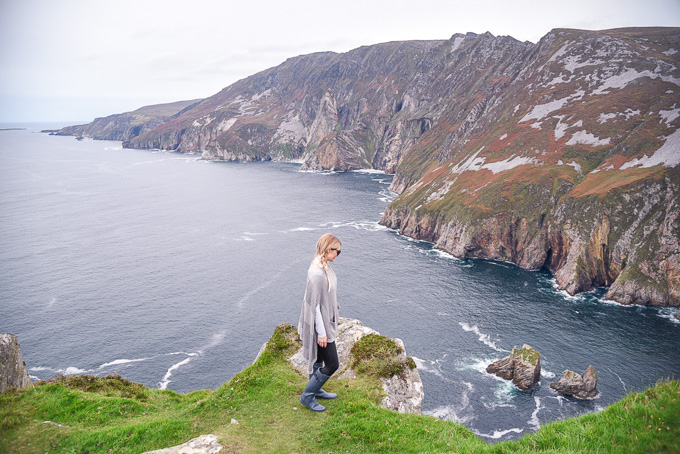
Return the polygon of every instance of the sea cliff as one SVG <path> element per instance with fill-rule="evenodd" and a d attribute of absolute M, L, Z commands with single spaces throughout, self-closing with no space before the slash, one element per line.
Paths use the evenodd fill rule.
<path fill-rule="evenodd" d="M 305 170 L 376 169 L 395 174 L 391 188 L 400 195 L 387 209 L 381 222 L 403 234 L 430 241 L 457 257 L 476 257 L 511 261 L 526 269 L 547 268 L 554 272 L 558 287 L 572 294 L 607 285 L 607 298 L 626 304 L 680 306 L 680 226 L 678 221 L 680 172 L 680 28 L 633 28 L 598 31 L 553 29 L 536 44 L 488 34 L 456 34 L 447 40 L 393 42 L 361 47 L 342 54 L 327 52 L 299 56 L 242 80 L 123 141 L 125 146 L 200 153 L 205 160 L 299 160 Z"/>

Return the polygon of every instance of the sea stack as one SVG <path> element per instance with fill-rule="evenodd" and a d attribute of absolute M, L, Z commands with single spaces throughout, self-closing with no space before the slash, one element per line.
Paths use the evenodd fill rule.
<path fill-rule="evenodd" d="M 11 387 L 22 388 L 31 384 L 27 367 L 22 357 L 18 340 L 16 336 L 12 334 L 0 334 L 0 394 Z"/>
<path fill-rule="evenodd" d="M 550 384 L 552 389 L 562 394 L 569 395 L 582 399 L 595 398 L 599 393 L 596 387 L 597 386 L 598 376 L 593 366 L 591 364 L 582 376 L 579 374 L 570 370 L 565 370 L 558 381 Z"/>
<path fill-rule="evenodd" d="M 512 380 L 513 384 L 522 390 L 526 390 L 533 389 L 539 381 L 541 368 L 540 363 L 540 353 L 525 343 L 521 349 L 513 348 L 511 355 L 503 359 L 490 364 L 486 369 L 487 373 L 492 373 L 500 377 L 508 380 Z"/>

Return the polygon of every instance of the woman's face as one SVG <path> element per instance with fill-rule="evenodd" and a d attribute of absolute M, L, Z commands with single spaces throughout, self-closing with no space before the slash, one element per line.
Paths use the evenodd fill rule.
<path fill-rule="evenodd" d="M 327 251 L 325 255 L 325 258 L 327 262 L 333 262 L 337 257 L 340 253 L 341 251 L 340 247 L 336 247 L 338 248 L 332 248 Z"/>

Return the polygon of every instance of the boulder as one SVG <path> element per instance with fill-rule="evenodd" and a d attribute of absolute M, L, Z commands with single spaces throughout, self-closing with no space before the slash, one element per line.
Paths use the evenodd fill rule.
<path fill-rule="evenodd" d="M 521 349 L 513 348 L 511 355 L 489 365 L 486 370 L 488 373 L 492 373 L 504 379 L 511 380 L 515 386 L 522 390 L 526 390 L 533 389 L 539 381 L 541 369 L 540 360 L 540 353 L 525 343 Z"/>
<path fill-rule="evenodd" d="M 582 399 L 587 399 L 596 397 L 599 393 L 596 387 L 598 378 L 597 374 L 592 364 L 585 372 L 583 376 L 570 370 L 565 370 L 559 380 L 550 384 L 552 389 L 562 394 L 569 395 Z"/>
<path fill-rule="evenodd" d="M 386 395 L 381 401 L 381 406 L 402 413 L 413 413 L 420 414 L 424 394 L 422 382 L 417 368 L 413 369 L 407 368 L 403 374 L 381 379 L 383 389 Z M 356 378 L 356 374 L 350 367 L 350 353 L 352 348 L 357 341 L 368 334 L 380 334 L 371 328 L 365 326 L 359 320 L 340 317 L 338 327 L 338 336 L 336 340 L 336 345 L 340 366 L 334 377 L 341 379 L 351 379 Z M 289 360 L 294 367 L 304 375 L 307 376 L 307 363 L 302 354 L 301 347 Z M 406 357 L 404 343 L 398 337 L 392 340 L 404 350 L 400 355 Z"/>
<path fill-rule="evenodd" d="M 178 446 L 151 451 L 142 454 L 216 454 L 222 451 L 223 447 L 218 441 L 218 437 L 215 435 L 210 434 L 206 435 L 202 435 Z"/>
<path fill-rule="evenodd" d="M 11 334 L 0 334 L 0 393 L 4 392 L 6 389 L 14 387 L 21 388 L 28 386 L 31 384 L 26 363 L 23 361 L 19 343 L 17 337 Z"/>

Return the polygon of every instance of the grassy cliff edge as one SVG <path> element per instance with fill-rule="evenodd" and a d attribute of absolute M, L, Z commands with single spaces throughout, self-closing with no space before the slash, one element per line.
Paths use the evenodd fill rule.
<path fill-rule="evenodd" d="M 150 389 L 115 376 L 101 377 L 83 376 L 63 377 L 20 390 L 12 389 L 0 395 L 0 453 L 137 453 L 178 445 L 202 434 L 214 433 L 228 452 L 435 452 L 680 452 L 680 382 L 673 380 L 662 381 L 640 393 L 631 394 L 602 412 L 551 423 L 517 441 L 487 444 L 461 425 L 427 416 L 397 413 L 380 407 L 381 387 L 378 377 L 363 376 L 350 380 L 330 380 L 324 388 L 341 396 L 325 403 L 328 411 L 320 414 L 309 412 L 297 401 L 307 379 L 294 370 L 286 359 L 296 347 L 293 328 L 285 324 L 277 327 L 265 350 L 255 363 L 215 390 L 202 390 L 183 395 L 167 390 Z"/>

